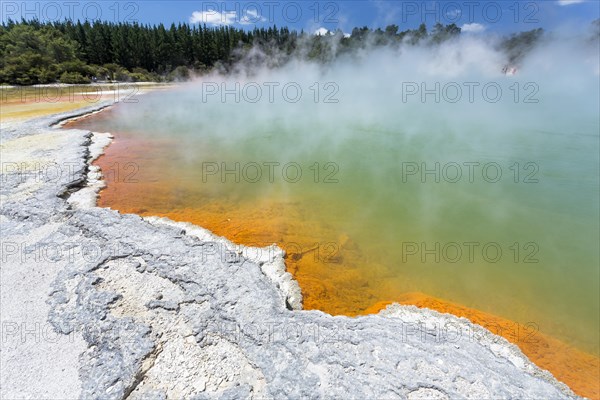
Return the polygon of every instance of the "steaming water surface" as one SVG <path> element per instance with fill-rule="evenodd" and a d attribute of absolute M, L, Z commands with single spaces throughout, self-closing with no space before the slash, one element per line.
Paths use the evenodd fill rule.
<path fill-rule="evenodd" d="M 99 205 L 144 215 L 164 215 L 174 219 L 194 222 L 239 243 L 261 245 L 276 242 L 288 251 L 287 267 L 300 282 L 307 308 L 317 308 L 336 314 L 358 315 L 380 300 L 395 300 L 406 293 L 421 292 L 524 323 L 533 323 L 543 332 L 598 355 L 599 297 L 599 170 L 598 76 L 583 62 L 580 70 L 568 70 L 569 80 L 563 80 L 558 71 L 538 59 L 516 77 L 504 77 L 480 61 L 476 69 L 467 56 L 457 72 L 428 62 L 429 70 L 404 68 L 392 55 L 378 54 L 374 62 L 337 65 L 324 71 L 315 66 L 297 65 L 285 72 L 238 80 L 243 85 L 249 82 L 298 82 L 305 95 L 296 103 L 284 102 L 276 90 L 273 104 L 264 98 L 256 103 L 217 96 L 202 99 L 202 82 L 139 98 L 138 104 L 123 104 L 75 125 L 115 133 L 116 140 L 98 162 L 109 181 Z M 464 97 L 456 103 L 418 95 L 405 98 L 406 82 L 427 82 L 428 87 L 469 81 L 496 82 L 504 92 L 499 102 L 485 101 L 477 90 L 473 103 Z M 325 103 L 323 91 L 316 102 L 310 86 L 317 82 L 323 90 L 325 82 L 336 82 L 338 103 Z M 538 102 L 524 103 L 530 82 L 536 83 Z M 521 91 L 517 102 L 511 86 L 517 84 Z"/>

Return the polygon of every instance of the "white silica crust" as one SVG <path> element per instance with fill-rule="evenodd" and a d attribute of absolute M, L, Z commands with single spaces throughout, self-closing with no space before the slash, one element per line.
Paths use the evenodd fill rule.
<path fill-rule="evenodd" d="M 1 161 L 16 168 L 3 168 L 0 194 L 2 231 L 1 312 L 3 330 L 1 387 L 3 398 L 162 399 L 248 398 L 441 399 L 467 398 L 538 399 L 565 399 L 577 397 L 564 385 L 534 365 L 514 345 L 467 320 L 410 306 L 392 305 L 378 314 L 353 318 L 303 310 L 299 284 L 285 271 L 284 252 L 276 246 L 259 249 L 235 245 L 197 226 L 161 218 L 145 218 L 95 206 L 96 197 L 103 184 L 97 170 L 89 166 L 111 139 L 109 135 L 76 130 L 59 130 L 49 125 L 108 104 L 98 104 L 93 108 L 22 122 L 2 125 Z M 70 171 L 56 176 L 37 171 L 51 162 Z"/>
<path fill-rule="evenodd" d="M 113 138 L 112 134 L 108 133 L 100 133 L 92 132 L 91 141 L 89 146 L 88 164 L 88 171 L 86 175 L 86 185 L 70 195 L 67 200 L 70 205 L 77 208 L 88 208 L 95 207 L 98 194 L 105 186 L 105 182 L 102 178 L 102 173 L 99 167 L 91 163 L 102 155 L 105 149 L 111 142 Z"/>
<path fill-rule="evenodd" d="M 211 252 L 219 253 L 222 258 L 227 259 L 243 258 L 249 260 L 258 264 L 263 272 L 280 292 L 289 308 L 294 310 L 298 310 L 302 309 L 302 294 L 298 283 L 286 269 L 284 257 L 285 257 L 285 252 L 275 244 L 261 248 L 237 245 L 222 237 L 216 235 L 208 230 L 190 223 L 178 222 L 173 221 L 167 218 L 151 217 L 145 217 L 144 219 L 152 224 L 176 227 L 183 229 L 187 235 L 195 237 L 204 242 L 212 244 L 213 248 Z"/>

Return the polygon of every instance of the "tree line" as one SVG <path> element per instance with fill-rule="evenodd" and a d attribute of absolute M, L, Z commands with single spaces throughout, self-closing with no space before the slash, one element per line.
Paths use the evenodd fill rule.
<path fill-rule="evenodd" d="M 189 78 L 190 72 L 201 73 L 217 68 L 227 70 L 249 55 L 252 48 L 259 48 L 263 58 L 256 62 L 278 64 L 298 56 L 311 60 L 327 62 L 343 54 L 373 46 L 392 46 L 426 44 L 435 45 L 459 36 L 462 30 L 454 24 L 447 25 L 437 24 L 429 31 L 424 23 L 417 29 L 400 31 L 398 25 L 389 25 L 384 29 L 354 28 L 349 36 L 338 30 L 325 35 L 315 35 L 282 27 L 257 28 L 245 30 L 229 26 L 209 27 L 205 25 L 171 24 L 168 28 L 163 25 L 142 25 L 137 23 L 85 22 L 68 21 L 45 23 L 35 20 L 9 21 L 0 25 L 0 83 L 26 85 L 57 82 L 68 83 L 88 83 L 95 80 L 140 81 L 182 80 Z M 539 38 L 542 30 L 537 30 L 507 38 L 507 48 L 515 54 L 514 58 Z"/>

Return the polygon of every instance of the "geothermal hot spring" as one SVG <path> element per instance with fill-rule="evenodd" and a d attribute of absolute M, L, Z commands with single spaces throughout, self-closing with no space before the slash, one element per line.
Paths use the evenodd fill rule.
<path fill-rule="evenodd" d="M 295 61 L 282 68 L 223 76 L 217 74 L 164 91 L 152 93 L 68 125 L 115 134 L 115 140 L 97 162 L 107 179 L 107 188 L 100 193 L 99 204 L 128 213 L 163 216 L 200 225 L 239 244 L 262 246 L 276 243 L 287 251 L 286 267 L 301 284 L 305 308 L 352 316 L 379 310 L 377 305 L 429 296 L 518 323 L 596 357 L 599 352 L 599 75 L 597 50 L 567 39 L 543 45 L 523 60 L 515 77 L 502 75 L 503 56 L 486 43 L 466 38 L 462 42 L 434 49 L 374 50 L 324 66 Z M 296 88 L 302 89 L 302 97 L 296 100 Z"/>

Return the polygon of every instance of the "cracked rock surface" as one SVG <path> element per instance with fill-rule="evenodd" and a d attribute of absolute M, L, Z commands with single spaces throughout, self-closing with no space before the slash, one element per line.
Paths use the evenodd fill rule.
<path fill-rule="evenodd" d="M 109 135 L 76 130 L 60 130 L 49 127 L 53 122 L 75 115 L 71 113 L 2 125 L 2 186 L 0 190 L 2 239 L 1 306 L 2 315 L 1 390 L 2 398 L 163 399 L 262 398 L 427 399 L 552 399 L 577 398 L 566 386 L 532 364 L 514 345 L 465 319 L 408 306 L 393 305 L 376 315 L 351 318 L 301 310 L 301 295 L 297 284 L 285 270 L 283 252 L 275 246 L 255 250 L 234 245 L 199 227 L 158 218 L 143 218 L 93 206 L 96 193 L 103 185 L 90 162 L 110 140 Z M 51 174 L 49 165 L 55 165 L 61 173 Z"/>

